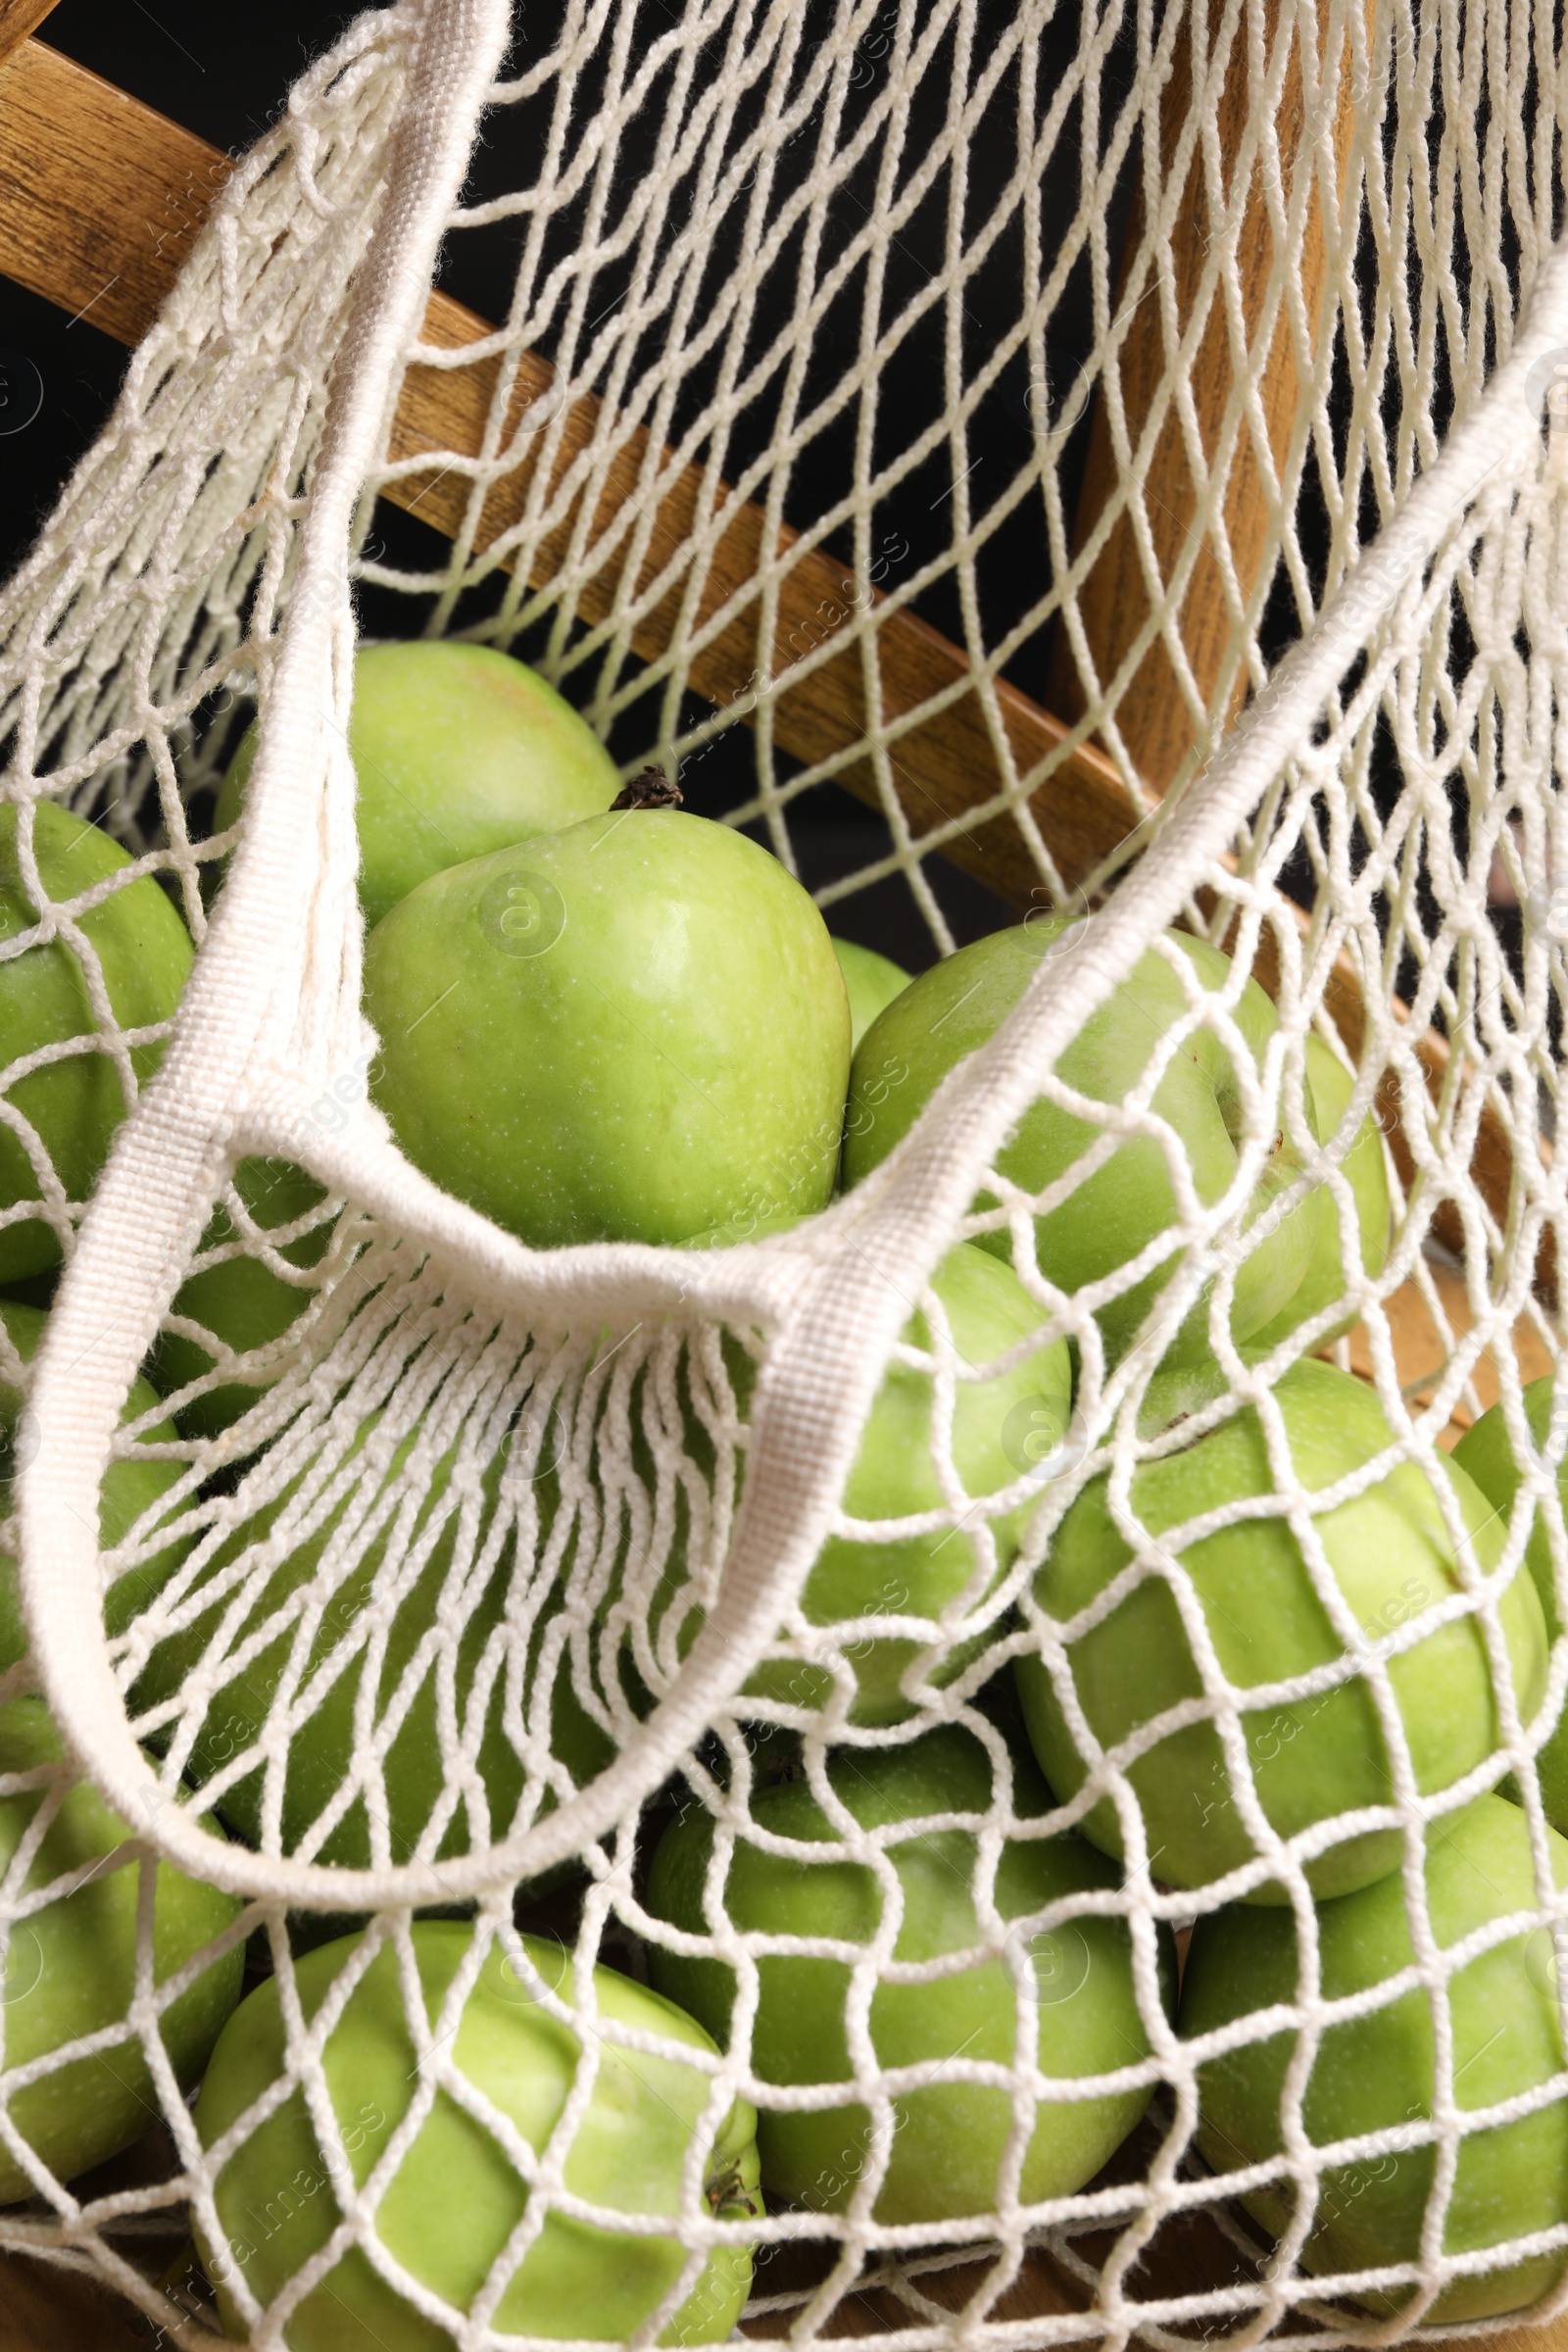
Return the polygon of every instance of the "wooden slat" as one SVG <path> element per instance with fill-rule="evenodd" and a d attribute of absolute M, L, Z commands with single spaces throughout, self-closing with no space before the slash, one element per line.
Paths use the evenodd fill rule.
<path fill-rule="evenodd" d="M 230 160 L 199 138 L 39 41 L 27 40 L 0 73 L 0 270 L 17 282 L 128 345 L 138 342 L 152 322 L 201 224 L 212 197 L 231 169 Z"/>
<path fill-rule="evenodd" d="M 1429 1405 L 1446 1364 L 1448 1348 L 1424 1296 L 1414 1284 L 1406 1284 L 1389 1298 L 1386 1308 L 1400 1383 L 1413 1412 Z M 1462 1338 L 1473 1326 L 1466 1287 L 1458 1274 L 1438 1262 L 1427 1269 L 1454 1338 Z M 1534 1324 L 1523 1318 L 1513 1329 L 1510 1346 L 1521 1381 L 1527 1383 L 1552 1372 L 1553 1360 Z M 1497 1401 L 1499 1383 L 1494 1349 L 1490 1347 L 1480 1355 L 1471 1378 L 1483 1410 Z M 1368 1381 L 1374 1377 L 1370 1341 L 1364 1325 L 1357 1325 L 1348 1337 L 1351 1367 Z M 1462 1399 L 1454 1407 L 1441 1442 L 1448 1449 L 1462 1438 L 1474 1415 Z"/>
<path fill-rule="evenodd" d="M 1512 1182 L 1512 1141 L 1502 1118 L 1489 1102 L 1482 1106 L 1471 1151 L 1470 1176 L 1500 1227 L 1507 1227 Z M 1352 1063 L 1360 1063 L 1366 1049 L 1368 1022 L 1360 975 L 1344 953 L 1331 967 L 1323 989 L 1323 1002 Z M 1409 1111 L 1397 1073 L 1386 1066 L 1381 1077 L 1375 1106 L 1401 1183 L 1408 1189 L 1417 1179 L 1417 1163 L 1404 1134 L 1404 1122 Z M 1433 1103 L 1440 1102 L 1449 1079 L 1449 1044 L 1440 1032 L 1430 1028 L 1413 1039 L 1413 1051 Z M 1431 1229 L 1445 1249 L 1462 1257 L 1468 1245 L 1464 1225 L 1454 1200 L 1445 1198 L 1434 1204 Z M 1267 927 L 1260 934 L 1251 968 L 1255 978 L 1271 998 L 1279 998 L 1280 970 L 1276 937 Z M 1550 1227 L 1542 1236 L 1537 1268 L 1537 1289 L 1544 1300 L 1556 1300 L 1556 1247 Z M 1406 1020 L 1406 1008 L 1398 998 L 1390 999 L 1389 1010 L 1396 1020 Z M 1205 914 L 1214 912 L 1213 893 L 1199 894 Z M 1310 918 L 1292 906 L 1304 936 Z M 1235 925 L 1222 944 L 1234 949 Z"/>
<path fill-rule="evenodd" d="M 1147 222 L 1140 180 L 1126 238 L 1117 316 L 1135 304 L 1119 355 L 1112 360 L 1131 447 L 1138 449 L 1171 362 L 1161 299 L 1167 292 L 1181 335 L 1193 321 L 1214 240 L 1224 232 L 1208 192 L 1204 148 L 1199 142 L 1188 164 L 1182 208 L 1170 246 L 1170 286 L 1162 290 L 1152 277 L 1142 300 L 1135 297 L 1130 277 Z M 1153 640 L 1115 705 L 1116 725 L 1137 771 L 1152 793 L 1166 791 L 1194 750 L 1195 723 L 1164 642 Z M 1129 654 L 1152 610 L 1148 576 L 1130 513 L 1123 508 L 1078 595 L 1101 681 L 1108 682 Z M 1140 508 L 1162 582 L 1171 580 L 1192 538 L 1200 498 L 1181 419 L 1173 402 L 1155 432 Z M 1263 459 L 1245 418 L 1231 458 L 1221 508 L 1225 537 L 1243 602 L 1258 587 L 1275 555 Z M 1206 533 L 1197 552 L 1179 612 L 1179 634 L 1200 697 L 1210 707 L 1235 637 L 1214 544 Z M 1216 286 L 1189 384 L 1201 448 L 1213 460 L 1234 382 L 1224 291 Z M 1236 250 L 1240 315 L 1250 349 L 1258 339 L 1275 251 L 1259 162 L 1254 164 Z M 1302 389 L 1283 302 L 1257 386 L 1272 466 L 1283 466 Z M 1233 179 L 1250 122 L 1265 100 L 1250 87 L 1247 22 L 1238 19 L 1214 112 L 1218 153 Z M 1075 550 L 1084 549 L 1122 482 L 1103 394 L 1095 404 L 1085 476 L 1075 519 Z M 1174 172 L 1195 80 L 1190 15 L 1175 42 L 1171 74 L 1160 101 L 1162 164 L 1167 182 Z M 1320 315 L 1326 268 L 1321 201 L 1314 183 L 1296 278 L 1306 318 Z M 1305 121 L 1298 47 L 1293 47 L 1275 114 L 1275 135 L 1288 171 Z M 1075 719 L 1086 704 L 1066 629 L 1058 624 L 1048 684 L 1052 708 Z M 1333 143 L 1344 168 L 1355 126 L 1348 73 L 1342 75 Z M 1219 725 L 1239 708 L 1249 681 L 1240 670 Z M 1280 10 L 1271 0 L 1266 30 L 1271 45 Z"/>
<path fill-rule="evenodd" d="M 0 2254 L 0 2352 L 154 2352 L 154 2331 L 132 2303 L 94 2278 L 14 2254 Z"/>
<path fill-rule="evenodd" d="M 589 547 L 614 529 L 631 501 L 646 502 L 651 455 L 659 500 L 636 586 L 650 586 L 688 543 L 699 524 L 734 506 L 720 529 L 692 627 L 697 631 L 738 591 L 753 591 L 766 561 L 784 564 L 770 668 L 777 679 L 851 619 L 858 593 L 841 563 L 817 550 L 792 556 L 800 535 L 782 525 L 769 551 L 761 510 L 736 502 L 725 484 L 706 493 L 698 467 L 680 468 L 639 429 L 626 433 L 612 465 L 587 537 Z M 414 367 L 406 378 L 390 444 L 395 462 L 439 450 L 443 466 L 391 486 L 386 495 L 452 536 L 464 527 L 471 485 L 445 462 L 446 453 L 479 448 L 500 363 L 491 360 L 461 370 Z M 972 691 L 903 737 L 892 753 L 898 789 L 910 829 L 917 835 L 966 816 L 998 793 L 1003 780 L 979 698 Z M 1117 847 L 1148 813 L 1130 798 L 1111 764 L 1087 747 L 1073 755 L 1033 808 L 1066 877 L 1075 880 Z M 776 696 L 773 728 L 783 749 L 808 764 L 840 755 L 865 734 L 866 689 L 859 647 L 851 645 Z M 912 613 L 884 612 L 876 630 L 883 712 L 889 724 L 944 691 L 961 689 L 972 670 L 963 653 Z M 1013 821 L 1003 816 L 954 834 L 942 852 L 1017 906 L 1028 906 L 1041 877 Z M 744 702 L 760 666 L 755 601 L 689 664 L 692 689 L 720 708 Z M 1019 770 L 1027 771 L 1062 743 L 1065 726 L 1001 680 L 995 698 Z M 538 459 L 524 438 L 516 466 L 489 491 L 474 541 L 483 550 L 526 510 Z M 564 424 L 551 476 L 556 484 L 605 428 L 603 403 L 588 395 L 575 401 Z M 493 330 L 439 293 L 426 310 L 425 336 L 442 349 L 456 349 Z M 577 589 L 576 610 L 591 622 L 610 614 L 622 591 L 625 565 L 612 557 Z M 638 656 L 656 662 L 670 647 L 680 601 L 677 590 L 650 611 L 630 634 Z M 526 355 L 510 404 L 506 434 L 509 446 L 531 406 L 554 389 L 550 363 Z M 535 550 L 529 579 L 545 587 L 559 575 L 577 518 L 574 511 Z M 869 766 L 843 770 L 838 780 L 876 806 Z"/>
<path fill-rule="evenodd" d="M 0 0 L 0 65 L 11 57 L 52 12 L 59 0 Z"/>

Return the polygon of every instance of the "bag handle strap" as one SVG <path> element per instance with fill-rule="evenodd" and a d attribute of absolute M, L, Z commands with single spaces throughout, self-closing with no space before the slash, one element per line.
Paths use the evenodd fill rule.
<path fill-rule="evenodd" d="M 236 1121 L 236 1073 L 277 1063 L 308 1075 L 345 1066 L 358 1045 L 361 947 L 353 774 L 344 739 L 355 642 L 346 559 L 357 501 L 382 443 L 405 351 L 416 338 L 440 240 L 460 195 L 478 121 L 511 35 L 509 0 L 406 0 L 385 17 L 412 51 L 387 153 L 386 197 L 359 269 L 299 544 L 295 589 L 277 643 L 267 727 L 249 786 L 247 820 L 209 938 L 196 961 L 163 1066 L 118 1136 L 64 1277 L 37 1359 L 33 1403 L 41 1441 L 19 1488 L 22 1603 L 42 1686 L 65 1740 L 113 1804 L 138 1825 L 172 1813 L 132 1738 L 103 1642 L 95 1525 L 74 1505 L 97 1493 L 122 1401 L 206 1217 Z"/>

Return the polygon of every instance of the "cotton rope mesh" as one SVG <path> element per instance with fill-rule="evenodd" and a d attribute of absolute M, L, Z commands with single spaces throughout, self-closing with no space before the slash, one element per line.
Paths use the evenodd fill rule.
<path fill-rule="evenodd" d="M 436 1211 L 410 1181 L 347 1182 L 372 1048 L 302 957 L 302 1084 L 265 1099 L 229 1072 L 231 1117 L 173 1255 L 148 1256 L 145 1337 L 200 1348 L 175 1293 L 192 1276 L 244 1258 L 305 1300 L 253 1361 L 219 1345 L 156 1410 L 120 1388 L 119 1461 L 160 1466 L 161 1490 L 104 1552 L 109 1655 L 159 1792 L 127 1841 L 62 1864 L 50 1822 L 90 1799 L 72 1768 L 46 1759 L 7 1774 L 0 2242 L 107 2278 L 162 2322 L 154 2279 L 182 2256 L 187 2211 L 239 2324 L 262 2346 L 351 2247 L 455 2342 L 526 2340 L 509 2286 L 553 2215 L 679 2241 L 638 2338 L 700 2327 L 711 2250 L 756 2245 L 753 2313 L 803 2338 L 876 2323 L 919 2346 L 1388 2332 L 1359 2294 L 1401 2298 L 1409 2325 L 1499 2244 L 1444 2239 L 1455 2163 L 1467 2140 L 1568 2090 L 1562 2073 L 1486 2109 L 1467 2108 L 1446 1983 L 1515 1936 L 1562 1937 L 1533 1756 L 1568 1693 L 1568 1643 L 1522 1719 L 1500 1611 L 1536 1503 L 1565 1595 L 1561 1415 L 1533 1461 L 1504 1549 L 1483 1565 L 1435 1465 L 1487 1362 L 1521 1443 L 1524 1341 L 1554 1353 L 1552 1171 L 1564 874 L 1554 783 L 1563 658 L 1553 350 L 1491 416 L 1498 463 L 1402 577 L 1367 575 L 1357 639 L 1299 724 L 1223 858 L 1188 876 L 1186 926 L 1235 958 L 1228 987 L 1204 989 L 1155 924 L 1150 944 L 1186 994 L 1136 1088 L 1113 1104 L 1078 1095 L 1050 1065 L 996 1065 L 1104 1139 L 1046 1196 L 960 1152 L 986 1099 L 960 1088 L 921 1129 L 953 1212 L 925 1222 L 881 1173 L 804 1234 L 659 1268 L 607 1250 L 558 1275 Z M 510 280 L 481 340 L 406 342 L 418 383 L 440 378 L 474 429 L 464 446 L 385 427 L 359 508 L 348 574 L 405 625 L 517 647 L 614 740 L 629 768 L 653 756 L 701 785 L 710 752 L 756 748 L 723 810 L 791 864 L 842 777 L 880 814 L 875 846 L 810 877 L 825 911 L 892 881 L 943 954 L 958 945 L 947 857 L 1030 906 L 1045 987 L 1094 984 L 1096 924 L 1134 854 L 1168 831 L 1141 769 L 1133 713 L 1152 691 L 1187 714 L 1170 781 L 1194 776 L 1504 363 L 1557 226 L 1560 69 L 1549 11 L 573 7 L 516 27 L 462 203 L 451 215 L 442 282 L 461 285 L 469 248 Z M 128 1104 L 167 1024 L 124 1023 L 83 923 L 92 905 L 156 873 L 201 945 L 227 848 L 211 833 L 211 785 L 294 644 L 342 627 L 294 589 L 323 431 L 355 388 L 355 274 L 402 185 L 390 138 L 438 11 L 417 6 L 361 18 L 236 169 L 117 408 L 4 596 L 20 918 L 7 957 L 67 939 Z M 928 1386 L 930 1507 L 893 1523 L 831 1515 L 851 1548 L 951 1540 L 961 1560 L 939 1616 L 910 1607 L 895 1573 L 874 1607 L 824 1621 L 782 1601 L 770 1649 L 745 1676 L 706 1664 L 706 1732 L 585 1842 L 577 1869 L 484 1879 L 483 1856 L 547 1823 L 641 1736 L 718 1602 L 752 1445 L 755 1388 L 805 1298 L 852 1259 L 881 1279 L 886 1329 L 861 1309 L 864 1357 Z M 650 2045 L 605 2015 L 594 1962 L 645 1974 L 650 1947 L 726 1962 L 738 1988 L 718 2057 L 662 2043 L 696 2080 L 677 2213 L 636 2220 L 596 2204 L 567 2177 L 577 2128 L 619 2049 Z M 473 1927 L 457 1979 L 428 2008 L 416 1977 L 411 1905 L 381 1899 L 353 1957 L 309 2017 L 297 1965 L 315 1907 L 240 1898 L 161 1975 L 152 1944 L 156 1858 L 172 1815 L 248 1807 L 249 1837 L 281 1871 L 423 1869 L 426 1908 Z M 819 2084 L 760 2080 L 750 2040 L 776 1936 L 726 1913 L 736 1850 L 778 1849 L 768 1793 L 805 1785 L 833 1840 L 871 1876 L 875 1920 L 858 1943 L 809 1934 L 786 1947 L 846 1964 L 846 2069 Z M 1253 1186 L 1279 1131 L 1348 1213 L 1343 1161 L 1362 1116 L 1375 1116 L 1396 1208 L 1388 1263 L 1258 1361 L 1228 1335 Z M 403 2267 L 375 2215 L 437 2100 L 474 2119 L 518 2181 L 514 2224 L 465 2305 Z M 1340 1647 L 1319 1666 L 1267 1685 L 1228 1671 L 1180 1555 L 1211 1532 L 1283 1514 Z M 1183 2042 L 1161 1997 L 1159 1930 L 1282 1882 L 1297 1926 L 1295 1994 L 1209 2044 Z M 287 2058 L 271 2088 L 205 2150 L 158 2025 L 203 1971 L 245 1942 L 250 1981 L 276 1978 Z M 1334 1577 L 1318 1522 L 1402 1460 L 1426 1468 L 1458 1563 L 1431 1608 L 1363 1624 Z M 1415 1986 L 1436 2049 L 1432 2112 L 1327 2148 L 1302 2119 L 1310 2066 L 1326 2029 Z M 1283 1838 L 1258 1788 L 1257 1722 L 1368 1691 L 1388 1753 L 1387 1801 Z M 1164 1157 L 1179 1220 L 1140 1258 L 1065 1294 L 1035 1259 L 1034 1219 L 1086 1182 L 1116 1142 L 1147 1137 Z M 1414 1952 L 1404 1977 L 1330 2000 L 1306 1865 L 1348 1836 L 1395 1832 Z M 137 1956 L 121 2016 L 68 2043 L 26 2039 L 47 1913 L 80 1886 L 134 1889 Z M 1422 1879 L 1423 1828 L 1515 1773 L 1534 1867 L 1534 1901 L 1440 1944 Z M 1087 1720 L 1070 1659 L 1116 1600 L 1156 1585 L 1171 1594 L 1200 1688 L 1111 1745 Z M 1391 1446 L 1307 1506 L 1274 1389 L 1356 1309 Z M 941 2224 L 887 2222 L 876 2203 L 916 2094 L 968 2084 L 1002 2102 L 995 2184 L 976 2210 Z M 456 2021 L 485 1972 L 500 1997 L 537 2004 L 576 2036 L 572 2088 L 547 2139 L 532 2146 L 464 2071 Z M 1496 1687 L 1497 1745 L 1441 1789 L 1421 1790 L 1395 1669 L 1441 1622 L 1476 1625 Z M 706 2193 L 704 2158 L 732 2101 L 842 2111 L 845 2137 L 813 2195 L 723 2220 Z M 161 2156 L 66 2186 L 32 2154 L 27 2092 L 101 2052 L 162 2121 Z M 1162 1878 L 1130 1777 L 1141 1755 L 1188 1725 L 1219 1739 L 1221 1806 L 1245 1856 L 1206 1885 Z M 1223 2044 L 1294 2034 L 1277 2154 L 1218 2183 L 1192 2145 L 1200 2063 Z M 1004 1975 L 1015 2014 L 1012 2054 L 880 2056 L 870 2007 L 879 1984 Z M 1300 2260 L 1314 2213 L 1352 2200 L 1394 2152 L 1437 2152 L 1415 2257 L 1348 2277 Z M 1251 1406 L 1274 1493 L 1152 1531 L 1134 1508 L 1133 1472 Z M 971 1494 L 955 1458 L 961 1390 L 1009 1375 L 1069 1337 L 1078 1360 L 1065 1427 L 1014 1424 L 1007 1485 Z M 326 2079 L 326 2040 L 363 1973 L 390 1952 L 409 2044 L 409 2104 L 344 2118 Z M 937 1725 L 964 1726 L 987 1760 L 970 1809 L 868 1828 L 845 1799 L 857 1774 Z M 1039 1327 L 1008 1355 L 967 1361 L 927 1280 L 964 1235 L 1007 1235 Z M 1123 1955 L 1143 2042 L 1089 2075 L 1029 2062 L 1102 1920 Z M 1196 1193 L 1158 1079 L 1207 1030 L 1241 1074 L 1237 1167 L 1222 1199 Z M 1040 2105 L 1154 2094 L 1117 2165 L 1069 2195 L 1025 2193 L 1023 2164 Z M 1089 1777 L 1033 1812 L 1015 1786 L 1020 1750 L 993 1705 L 999 1670 L 1038 1656 Z M 1117 1581 L 1073 1619 L 1043 1609 L 1034 1590 L 1056 1530 L 1082 1490 L 1110 1471 L 1109 1508 L 1130 1551 Z M 1126 1874 L 1098 1890 L 1009 1909 L 1003 1858 L 1109 1801 Z M 304 2099 L 317 2157 L 252 2216 L 247 2241 L 213 2201 L 224 2162 L 289 2101 Z M 913 1960 L 896 1956 L 906 1888 L 892 1857 L 917 1834 L 970 1904 L 971 1943 Z M 131 861 L 74 897 L 47 890 L 26 812 L 47 798 L 93 816 Z M 1173 1434 L 1140 1427 L 1151 1368 L 1184 1314 L 1204 1313 L 1223 1378 Z M 672 1928 L 648 1903 L 653 1836 L 684 1809 L 711 1817 L 701 1928 Z M 1126 794 L 1127 837 L 1057 855 L 1092 737 Z M 1356 1072 L 1350 1105 L 1326 1146 L 1301 1086 L 1309 1032 Z M 266 2307 L 248 2282 L 291 2210 L 323 2216 L 315 2253 Z M 1438 1336 L 1442 1366 L 1409 1395 L 1386 1302 L 1414 1285 Z M 925 791 L 921 730 L 976 710 L 969 762 L 937 801 Z M 69 1257 L 84 1204 L 3 1096 Z M 1169 1261 L 1143 1346 L 1107 1361 L 1101 1317 Z M 290 1792 L 302 1729 L 330 1720 L 340 1760 L 323 1803 Z M 866 1661 L 896 1642 L 906 1715 L 856 1719 Z M 1242 984 L 1256 972 L 1279 1018 L 1259 1062 L 1239 1026 Z M 203 1397 L 252 1371 L 254 1401 L 217 1434 L 193 1434 Z M 901 616 L 932 624 L 968 666 L 910 669 Z M 1058 741 L 1020 735 L 1004 680 L 1072 722 Z M 1273 2253 L 1231 2192 L 1283 2186 Z M 342 849 L 328 819 L 300 835 L 307 882 Z M 1224 2252 L 1187 2265 L 1170 2253 L 1206 2215 Z M 306 1171 L 279 1222 L 254 1170 Z M 451 543 L 383 529 L 388 492 Z M 566 1973 L 547 1984 L 518 1928 L 553 1939 Z M 344 705 L 322 669 L 311 760 Z M 1109 556 L 1125 626 L 1107 658 L 1103 583 Z M 239 966 L 274 985 L 271 941 L 254 932 Z M 24 1391 L 30 1371 L 8 1333 L 0 1380 Z M 0 1680 L 0 1699 L 37 1687 L 29 1658 Z M 15 1469 L 44 1433 L 15 1416 Z"/>

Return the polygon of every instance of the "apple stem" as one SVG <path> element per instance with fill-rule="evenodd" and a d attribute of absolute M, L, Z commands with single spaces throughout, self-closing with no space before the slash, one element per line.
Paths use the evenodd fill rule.
<path fill-rule="evenodd" d="M 627 782 L 611 805 L 612 811 L 681 806 L 683 798 L 679 787 L 661 766 L 652 763 Z"/>

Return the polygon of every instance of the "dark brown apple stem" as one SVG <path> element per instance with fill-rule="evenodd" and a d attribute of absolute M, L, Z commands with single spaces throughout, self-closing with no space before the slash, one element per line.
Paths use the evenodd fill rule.
<path fill-rule="evenodd" d="M 652 764 L 628 781 L 611 805 L 612 811 L 676 807 L 682 804 L 683 796 L 678 786 L 660 765 Z"/>

